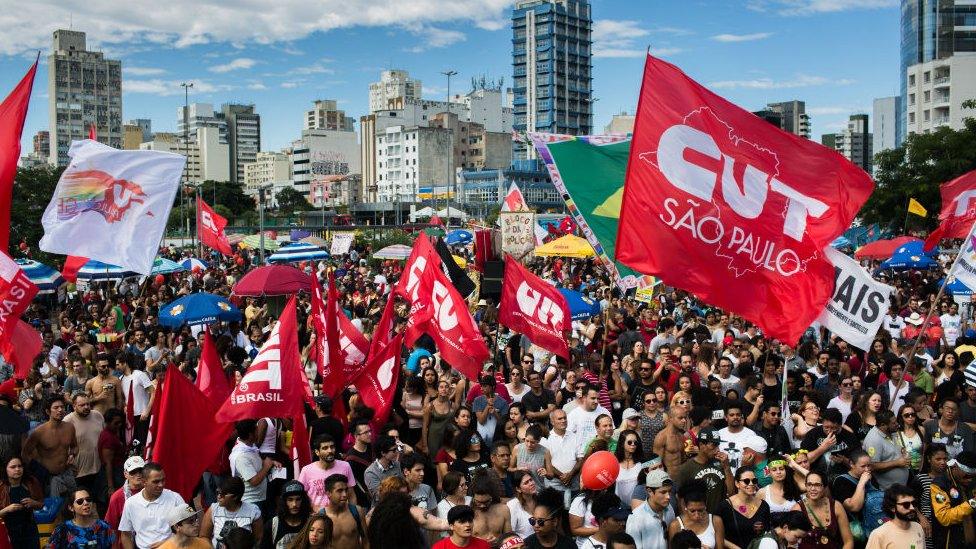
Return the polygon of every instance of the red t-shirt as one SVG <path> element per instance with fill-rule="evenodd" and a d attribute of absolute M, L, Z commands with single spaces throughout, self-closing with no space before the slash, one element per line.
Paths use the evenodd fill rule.
<path fill-rule="evenodd" d="M 482 539 L 475 537 L 470 538 L 469 543 L 464 546 L 459 546 L 452 542 L 451 537 L 442 539 L 433 545 L 432 549 L 490 549 L 488 542 Z"/>

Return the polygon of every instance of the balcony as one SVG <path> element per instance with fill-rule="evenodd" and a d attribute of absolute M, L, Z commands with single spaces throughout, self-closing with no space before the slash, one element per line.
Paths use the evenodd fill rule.
<path fill-rule="evenodd" d="M 947 76 L 941 76 L 934 79 L 933 82 L 934 87 L 948 87 L 950 84 L 950 76 L 946 75 Z"/>
<path fill-rule="evenodd" d="M 950 122 L 950 118 L 947 114 L 946 116 L 942 116 L 934 117 L 932 120 L 933 125 L 942 125 L 949 124 Z"/>

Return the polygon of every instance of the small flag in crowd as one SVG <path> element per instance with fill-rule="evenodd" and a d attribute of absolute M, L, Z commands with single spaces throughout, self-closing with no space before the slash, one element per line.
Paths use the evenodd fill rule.
<path fill-rule="evenodd" d="M 851 257 L 829 246 L 824 250 L 836 270 L 834 294 L 817 320 L 832 333 L 840 337 L 849 344 L 863 350 L 869 350 L 888 310 L 892 287 L 877 281 Z"/>
<path fill-rule="evenodd" d="M 18 264 L 5 253 L 0 250 L 0 348 L 9 349 L 15 368 L 15 378 L 24 379 L 32 366 L 31 362 L 40 348 L 28 357 L 23 354 L 17 354 L 18 350 L 22 352 L 28 349 L 18 349 L 21 345 L 15 336 L 19 329 L 20 316 L 29 306 L 32 300 L 37 294 L 39 289 L 27 276 Z M 40 337 L 33 328 L 27 325 L 30 330 L 36 336 Z M 20 334 L 24 337 L 35 339 L 28 335 Z"/>
<path fill-rule="evenodd" d="M 370 358 L 362 371 L 353 382 L 365 406 L 375 411 L 372 423 L 376 430 L 385 425 L 392 409 L 399 376 L 402 341 L 403 335 L 398 335 L 392 339 L 379 351 L 371 354 Z"/>
<path fill-rule="evenodd" d="M 525 335 L 535 344 L 569 360 L 569 351 L 565 332 L 571 328 L 571 316 L 565 296 L 554 286 L 543 280 L 524 267 L 510 255 L 506 255 L 506 264 L 499 311 L 499 322 L 515 331 Z"/>
<path fill-rule="evenodd" d="M 927 217 L 927 211 L 921 203 L 914 198 L 910 198 L 908 208 L 908 212 L 916 215 L 922 217 Z"/>
<path fill-rule="evenodd" d="M 199 196 L 197 200 L 198 216 L 198 220 L 197 229 L 201 243 L 227 256 L 233 255 L 233 251 L 230 245 L 226 234 L 224 230 L 227 224 L 227 220 L 218 214 Z"/>
<path fill-rule="evenodd" d="M 972 199 L 976 197 L 976 169 L 941 185 L 940 189 L 942 208 L 939 215 L 940 225 L 925 240 L 924 251 L 931 251 L 943 238 L 962 238 L 968 233 L 971 226 L 976 220 L 976 203 Z"/>
<path fill-rule="evenodd" d="M 519 211 L 529 211 L 523 195 L 520 189 L 516 183 L 512 182 L 508 191 L 502 203 L 500 212 Z"/>

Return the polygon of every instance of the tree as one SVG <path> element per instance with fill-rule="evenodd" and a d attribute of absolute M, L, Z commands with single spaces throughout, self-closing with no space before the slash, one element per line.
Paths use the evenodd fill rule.
<path fill-rule="evenodd" d="M 286 213 L 293 213 L 313 210 L 314 208 L 308 201 L 304 195 L 292 187 L 287 187 L 278 192 L 275 197 L 279 212 Z"/>
<path fill-rule="evenodd" d="M 930 214 L 922 220 L 913 215 L 908 223 L 913 228 L 934 228 L 938 223 L 938 213 L 941 208 L 940 185 L 976 168 L 976 118 L 967 118 L 963 129 L 957 131 L 944 126 L 929 134 L 910 134 L 901 147 L 884 151 L 875 156 L 876 176 L 876 188 L 860 212 L 861 221 L 866 224 L 878 222 L 882 225 L 894 223 L 904 229 L 905 215 L 909 198 L 916 198 Z M 964 103 L 964 108 L 976 108 L 976 104 L 971 100 Z"/>
<path fill-rule="evenodd" d="M 224 206 L 232 215 L 226 216 L 229 220 L 242 215 L 248 211 L 254 211 L 257 205 L 255 199 L 244 194 L 242 186 L 233 183 L 208 180 L 202 183 L 200 189 L 201 197 L 212 207 Z"/>
<path fill-rule="evenodd" d="M 12 254 L 22 240 L 32 249 L 32 256 L 41 261 L 49 262 L 56 257 L 60 260 L 60 256 L 52 256 L 38 251 L 37 244 L 43 235 L 42 216 L 54 193 L 63 168 L 44 166 L 34 168 L 18 169 L 13 190 L 10 220 L 10 241 L 9 246 Z"/>

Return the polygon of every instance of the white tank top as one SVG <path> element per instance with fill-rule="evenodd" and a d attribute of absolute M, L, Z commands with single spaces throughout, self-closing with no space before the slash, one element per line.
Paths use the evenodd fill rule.
<path fill-rule="evenodd" d="M 272 454 L 277 452 L 277 428 L 273 420 L 269 418 L 264 418 L 262 419 L 267 425 L 266 433 L 259 447 L 259 452 L 263 454 Z"/>
<path fill-rule="evenodd" d="M 767 486 L 764 499 L 768 505 L 771 513 L 783 513 L 791 511 L 794 506 L 795 506 L 796 502 L 791 500 L 785 500 L 785 503 L 779 504 L 772 501 L 771 496 L 772 492 Z"/>
<path fill-rule="evenodd" d="M 713 523 L 713 518 L 710 513 L 707 518 L 707 523 L 708 525 L 705 531 L 700 534 L 696 534 L 700 541 L 702 546 L 715 547 L 716 544 L 715 531 Z M 679 525 L 682 529 L 686 529 L 680 516 L 678 518 Z"/>

